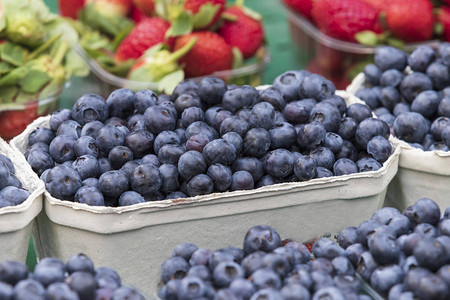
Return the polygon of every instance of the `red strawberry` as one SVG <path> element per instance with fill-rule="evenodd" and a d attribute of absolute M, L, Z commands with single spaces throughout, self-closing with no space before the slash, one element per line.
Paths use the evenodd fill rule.
<path fill-rule="evenodd" d="M 386 15 L 386 21 L 389 29 L 396 37 L 408 42 L 416 42 L 430 39 L 433 33 L 433 8 L 431 2 L 428 0 L 416 0 L 412 1 L 408 0 L 397 0 L 391 2 L 385 11 Z"/>
<path fill-rule="evenodd" d="M 152 16 L 153 13 L 155 9 L 155 5 L 154 0 L 133 0 L 134 5 L 145 15 L 148 16 Z"/>
<path fill-rule="evenodd" d="M 218 32 L 230 46 L 239 48 L 242 53 L 244 58 L 252 57 L 261 46 L 264 39 L 264 29 L 261 21 L 255 19 L 244 13 L 242 8 L 237 6 L 233 6 L 225 10 L 226 14 L 237 16 L 237 21 L 227 21 L 220 27 Z"/>
<path fill-rule="evenodd" d="M 24 110 L 15 110 L 0 112 L 0 136 L 7 140 L 11 139 L 17 135 L 24 131 L 28 124 L 29 124 L 38 117 L 37 110 L 38 102 L 33 102 L 28 104 L 27 104 Z"/>
<path fill-rule="evenodd" d="M 450 7 L 441 7 L 438 12 L 437 18 L 438 16 L 438 22 L 442 24 L 443 26 L 443 37 L 445 41 L 450 41 Z"/>
<path fill-rule="evenodd" d="M 128 15 L 131 9 L 132 5 L 132 0 L 86 0 L 86 4 L 93 3 L 94 3 L 96 9 L 101 12 L 105 14 L 124 16 Z"/>
<path fill-rule="evenodd" d="M 138 24 L 120 44 L 116 52 L 114 57 L 117 62 L 121 62 L 126 60 L 139 58 L 146 50 L 155 45 L 165 41 L 165 34 L 171 24 L 159 17 L 151 17 L 143 20 Z"/>
<path fill-rule="evenodd" d="M 384 11 L 388 5 L 389 5 L 391 1 L 389 0 L 363 0 L 366 2 L 371 5 L 378 11 Z"/>
<path fill-rule="evenodd" d="M 359 32 L 368 30 L 378 32 L 380 28 L 378 24 L 378 13 L 376 9 L 362 0 L 342 0 L 338 1 L 332 0 L 318 0 L 313 3 L 312 15 L 315 22 L 320 30 L 331 37 L 347 41 L 355 41 L 355 34 Z"/>
<path fill-rule="evenodd" d="M 75 19 L 77 19 L 78 15 L 78 11 L 82 9 L 85 3 L 85 0 L 58 0 L 58 9 L 60 14 L 65 17 L 69 17 Z"/>
<path fill-rule="evenodd" d="M 209 31 L 202 31 L 200 32 L 196 32 L 177 38 L 174 49 L 177 50 L 181 48 L 189 42 L 193 38 L 197 38 L 197 41 L 193 48 L 178 61 L 184 65 L 184 70 L 187 77 L 194 77 L 208 75 L 216 71 L 228 70 L 232 68 L 233 56 L 231 48 L 220 35 Z"/>
<path fill-rule="evenodd" d="M 133 6 L 131 10 L 130 18 L 131 16 L 131 18 L 136 24 L 142 21 L 146 16 L 140 9 L 135 6 Z"/>
<path fill-rule="evenodd" d="M 205 26 L 202 26 L 202 28 L 207 28 L 211 26 L 217 22 L 222 12 L 224 11 L 226 3 L 226 0 L 185 0 L 184 5 L 185 10 L 191 11 L 194 15 L 199 12 L 202 6 L 208 3 L 209 3 L 214 6 L 218 4 L 219 7 L 213 18 L 211 22 Z"/>
<path fill-rule="evenodd" d="M 312 19 L 311 11 L 312 11 L 313 4 L 313 0 L 283 0 L 287 5 L 300 14 L 305 17 L 309 19 Z"/>

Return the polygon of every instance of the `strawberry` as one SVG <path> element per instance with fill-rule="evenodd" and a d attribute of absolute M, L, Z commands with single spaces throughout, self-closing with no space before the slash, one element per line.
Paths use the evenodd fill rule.
<path fill-rule="evenodd" d="M 309 19 L 312 19 L 311 11 L 312 11 L 313 4 L 313 0 L 283 0 L 289 7 L 303 16 Z"/>
<path fill-rule="evenodd" d="M 134 6 L 133 6 L 131 10 L 130 16 L 131 18 L 136 24 L 142 21 L 146 16 L 138 7 Z"/>
<path fill-rule="evenodd" d="M 244 58 L 248 58 L 253 56 L 263 43 L 264 37 L 264 29 L 261 21 L 253 18 L 246 14 L 243 8 L 239 6 L 233 6 L 225 10 L 226 15 L 232 15 L 237 17 L 237 21 L 225 21 L 223 25 L 219 29 L 218 33 L 222 36 L 227 43 L 233 47 L 237 47 L 242 53 Z"/>
<path fill-rule="evenodd" d="M 132 5 L 132 0 L 86 0 L 87 5 L 88 4 L 93 3 L 95 8 L 99 11 L 100 11 L 104 14 L 109 14 L 113 15 L 126 16 L 128 15 L 131 9 Z"/>
<path fill-rule="evenodd" d="M 194 77 L 208 75 L 216 71 L 228 70 L 232 68 L 233 56 L 232 49 L 221 36 L 213 32 L 207 31 L 199 31 L 201 32 L 196 32 L 177 38 L 175 42 L 175 51 L 181 48 L 189 42 L 193 38 L 197 38 L 197 41 L 193 48 L 178 61 L 184 65 L 184 70 L 187 77 Z"/>
<path fill-rule="evenodd" d="M 213 7 L 217 7 L 215 13 L 212 17 L 212 19 L 208 24 L 201 26 L 195 26 L 199 29 L 206 28 L 208 28 L 214 24 L 218 21 L 220 16 L 225 9 L 226 1 L 227 0 L 185 0 L 184 5 L 185 10 L 192 12 L 194 16 L 201 10 L 204 5 L 209 4 L 213 6 Z"/>
<path fill-rule="evenodd" d="M 430 39 L 433 33 L 433 8 L 431 2 L 428 0 L 416 0 L 412 1 L 408 0 L 397 0 L 391 2 L 385 10 L 387 25 L 389 29 L 396 37 L 408 42 L 416 42 Z"/>
<path fill-rule="evenodd" d="M 390 4 L 391 1 L 389 0 L 364 0 L 364 1 L 373 6 L 376 10 L 380 12 L 380 11 L 384 11 L 386 7 Z"/>
<path fill-rule="evenodd" d="M 355 34 L 362 31 L 379 31 L 378 17 L 378 13 L 376 9 L 362 0 L 342 0 L 338 1 L 332 0 L 318 0 L 313 3 L 312 15 L 315 22 L 320 30 L 331 37 L 347 41 L 355 42 Z"/>
<path fill-rule="evenodd" d="M 443 28 L 443 37 L 445 41 L 450 41 L 450 7 L 441 7 L 438 11 L 438 16 L 437 14 L 438 22 L 442 24 Z"/>
<path fill-rule="evenodd" d="M 38 102 L 32 102 L 27 104 L 23 110 L 15 110 L 0 112 L 0 136 L 7 140 L 11 139 L 17 135 L 24 131 L 28 124 L 29 124 L 38 117 L 37 110 Z"/>
<path fill-rule="evenodd" d="M 157 17 L 151 17 L 143 20 L 138 24 L 136 26 L 120 44 L 115 54 L 114 58 L 116 62 L 121 62 L 130 59 L 137 59 L 148 49 L 155 45 L 165 41 L 165 34 L 170 25 L 168 22 L 161 18 Z M 170 40 L 166 42 L 170 44 Z"/>
<path fill-rule="evenodd" d="M 60 14 L 65 17 L 69 17 L 75 19 L 79 18 L 78 17 L 78 11 L 80 11 L 83 7 L 85 3 L 85 0 L 58 0 L 58 9 Z"/>
<path fill-rule="evenodd" d="M 154 0 L 133 0 L 134 5 L 145 15 L 148 16 L 152 16 L 152 13 L 153 15 L 155 9 L 155 5 Z"/>

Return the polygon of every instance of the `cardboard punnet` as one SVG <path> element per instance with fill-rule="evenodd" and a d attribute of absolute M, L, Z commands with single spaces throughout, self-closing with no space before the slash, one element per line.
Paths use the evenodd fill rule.
<path fill-rule="evenodd" d="M 142 203 L 128 207 L 91 207 L 84 204 L 58 200 L 45 191 L 44 209 L 37 219 L 37 231 L 34 236 L 39 257 L 54 256 L 66 259 L 75 253 L 82 252 L 91 257 L 96 265 L 107 265 L 117 270 L 125 283 L 133 286 L 150 295 L 156 293 L 161 263 L 168 258 L 176 245 L 185 242 L 195 243 L 199 247 L 215 249 L 232 245 L 242 247 L 243 236 L 251 226 L 265 224 L 275 227 L 282 237 L 302 241 L 322 236 L 326 233 L 333 234 L 348 226 L 357 225 L 368 218 L 383 205 L 387 187 L 397 171 L 399 148 L 394 148 L 393 154 L 378 171 L 312 180 L 305 182 L 279 184 L 248 191 L 227 192 L 189 198 Z M 29 134 L 37 127 L 48 127 L 49 116 L 37 120 L 22 134 L 12 141 L 12 147 L 23 154 L 26 149 Z M 349 102 L 360 101 L 344 92 L 340 92 Z"/>
<path fill-rule="evenodd" d="M 15 206 L 9 206 L 0 208 L 0 262 L 4 260 L 11 260 L 25 262 L 32 230 L 35 218 L 42 209 L 42 195 L 45 188 L 43 183 L 33 171 L 22 155 L 13 150 L 4 140 L 0 139 L 0 153 L 9 157 L 15 166 L 17 178 L 21 181 L 24 189 L 28 190 L 31 194 L 22 204 Z"/>
<path fill-rule="evenodd" d="M 436 201 L 442 210 L 446 209 L 450 204 L 450 152 L 440 151 L 425 151 L 413 147 L 406 142 L 393 137 L 391 139 L 394 144 L 401 149 L 398 172 L 388 188 L 385 206 L 392 206 L 402 210 L 411 205 L 421 198 L 427 197 Z M 363 87 L 365 80 L 364 74 L 360 73 L 353 81 L 351 85 L 346 89 L 349 94 L 355 95 L 357 91 Z"/>

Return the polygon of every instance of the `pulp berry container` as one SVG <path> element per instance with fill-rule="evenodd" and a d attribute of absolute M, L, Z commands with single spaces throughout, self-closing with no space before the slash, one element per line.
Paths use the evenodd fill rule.
<path fill-rule="evenodd" d="M 158 91 L 158 82 L 150 82 L 129 80 L 115 75 L 109 72 L 103 68 L 83 50 L 81 46 L 76 46 L 75 49 L 77 52 L 84 60 L 94 75 L 89 77 L 90 82 L 89 85 L 94 86 L 97 93 L 105 97 L 106 97 L 113 91 L 120 88 L 128 88 L 135 91 L 143 89 L 148 89 Z M 236 69 L 220 71 L 215 72 L 207 76 L 192 78 L 189 79 L 199 80 L 204 77 L 213 76 L 221 78 L 229 84 L 245 85 L 246 84 L 254 86 L 260 85 L 262 81 L 262 77 L 266 66 L 270 61 L 270 55 L 269 50 L 265 47 L 261 47 L 256 54 L 256 59 L 250 63 Z"/>
<path fill-rule="evenodd" d="M 385 206 L 391 206 L 395 207 L 401 211 L 415 203 L 418 198 L 428 197 L 436 201 L 442 210 L 446 209 L 450 204 L 450 152 L 440 151 L 425 151 L 413 147 L 406 142 L 396 138 L 391 138 L 392 142 L 401 149 L 398 172 L 390 184 L 388 189 Z M 361 72 L 353 81 L 351 85 L 347 88 L 347 92 L 353 95 L 362 88 L 365 81 L 365 76 Z"/>
<path fill-rule="evenodd" d="M 125 283 L 131 284 L 149 295 L 154 295 L 158 288 L 160 265 L 168 258 L 176 245 L 185 242 L 191 242 L 200 247 L 215 249 L 232 245 L 241 247 L 242 239 L 249 227 L 264 224 L 277 228 L 281 236 L 303 241 L 322 236 L 326 233 L 334 234 L 348 226 L 354 226 L 371 217 L 373 213 L 383 205 L 387 187 L 397 171 L 399 148 L 394 146 L 393 154 L 378 171 L 326 178 L 315 179 L 303 182 L 277 184 L 252 190 L 217 193 L 189 198 L 148 202 L 126 207 L 93 207 L 83 204 L 55 199 L 46 190 L 43 212 L 37 217 L 37 229 L 33 237 L 36 243 L 38 257 L 53 256 L 66 259 L 75 252 L 83 252 L 93 259 L 96 265 L 109 265 L 120 273 Z M 49 117 L 42 117 L 35 121 L 19 136 L 12 140 L 11 144 L 16 151 L 24 153 L 27 147 L 29 134 L 38 127 L 49 127 Z M 347 100 L 349 104 L 357 100 L 344 92 L 340 92 Z"/>
<path fill-rule="evenodd" d="M 62 87 L 55 92 L 41 99 L 32 99 L 24 103 L 18 103 L 14 102 L 6 104 L 0 104 L 0 137 L 9 140 L 23 131 L 31 122 L 37 118 L 51 113 L 59 108 L 59 99 L 62 92 Z"/>
<path fill-rule="evenodd" d="M 30 239 L 35 218 L 42 209 L 42 195 L 45 188 L 43 183 L 32 170 L 22 155 L 13 150 L 4 140 L 0 139 L 0 153 L 9 157 L 15 166 L 17 178 L 22 182 L 23 187 L 31 193 L 29 197 L 22 204 L 15 206 L 9 206 L 0 208 L 0 261 L 7 260 L 11 260 L 25 262 L 27 254 Z"/>
<path fill-rule="evenodd" d="M 315 25 L 305 18 L 285 5 L 287 14 L 288 24 L 292 41 L 297 46 L 295 50 L 302 66 L 312 72 L 321 74 L 332 81 L 338 89 L 345 89 L 351 81 L 365 65 L 373 60 L 373 55 L 376 49 L 376 46 L 368 46 L 356 43 L 344 41 L 332 38 L 321 32 Z M 421 45 L 438 45 L 439 41 L 435 40 L 431 40 L 426 42 L 406 44 L 403 49 L 408 52 L 412 51 L 417 47 Z"/>

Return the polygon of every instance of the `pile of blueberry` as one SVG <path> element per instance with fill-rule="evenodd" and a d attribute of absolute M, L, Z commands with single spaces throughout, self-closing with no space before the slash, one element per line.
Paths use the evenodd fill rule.
<path fill-rule="evenodd" d="M 312 249 L 315 259 L 311 260 L 310 252 L 304 244 L 288 240 L 282 241 L 278 233 L 272 228 L 268 226 L 255 226 L 250 229 L 245 236 L 242 249 L 235 247 L 222 248 L 215 251 L 204 248 L 199 248 L 195 245 L 190 243 L 181 244 L 175 247 L 171 257 L 164 262 L 161 267 L 161 280 L 164 285 L 159 292 L 159 297 L 164 300 L 198 299 L 233 300 L 285 300 L 317 300 L 321 299 L 340 300 L 366 300 L 372 298 L 360 294 L 361 288 L 361 283 L 355 275 L 355 270 L 344 249 L 328 238 L 322 238 L 316 241 Z"/>
<path fill-rule="evenodd" d="M 43 258 L 36 266 L 34 272 L 30 273 L 27 267 L 24 263 L 13 261 L 4 261 L 0 263 L 0 299 L 9 300 L 80 300 L 107 299 L 122 300 L 128 299 L 139 300 L 145 300 L 144 296 L 134 289 L 126 286 L 122 286 L 121 279 L 115 270 L 108 267 L 100 267 L 95 269 L 92 260 L 85 255 L 80 254 L 70 257 L 65 264 L 60 259 L 51 257 Z"/>
<path fill-rule="evenodd" d="M 18 178 L 15 175 L 16 170 L 10 158 L 0 153 L 0 208 L 8 206 L 13 206 L 18 205 L 22 203 L 29 197 L 30 193 L 26 190 L 22 188 L 22 184 Z"/>
<path fill-rule="evenodd" d="M 379 118 L 387 123 L 395 136 L 409 143 L 414 147 L 427 151 L 437 150 L 449 151 L 450 141 L 450 43 L 442 43 L 436 51 L 428 46 L 419 46 L 409 55 L 403 51 L 392 47 L 380 47 L 375 54 L 375 64 L 368 64 L 363 71 L 366 79 L 365 87 L 356 92 L 356 96 L 365 101 Z"/>
<path fill-rule="evenodd" d="M 424 198 L 407 208 L 401 213 L 394 208 L 383 208 L 374 213 L 371 219 L 362 223 L 357 227 L 349 227 L 338 233 L 338 243 L 342 247 L 360 275 L 377 291 L 384 296 L 388 296 L 388 300 L 407 299 L 438 300 L 450 299 L 450 207 L 446 209 L 442 216 L 438 205 L 431 199 Z"/>
<path fill-rule="evenodd" d="M 336 89 L 331 82 L 321 76 L 304 71 L 289 71 L 276 78 L 272 87 L 259 91 L 250 86 L 227 85 L 219 78 L 204 78 L 200 82 L 186 81 L 179 84 L 171 97 L 164 95 L 158 96 L 148 89 L 135 93 L 128 89 L 119 89 L 110 94 L 106 101 L 98 95 L 88 94 L 78 99 L 71 110 L 63 109 L 51 114 L 50 128 L 38 128 L 29 135 L 29 147 L 25 154 L 28 162 L 46 184 L 46 188 L 54 197 L 93 205 L 122 206 L 149 201 L 180 198 L 227 191 L 246 190 L 282 182 L 292 182 L 361 172 L 378 170 L 391 154 L 392 148 L 388 140 L 390 127 L 384 122 L 372 117 L 369 107 L 363 104 L 354 104 L 347 107 L 344 99 L 334 94 Z"/>

